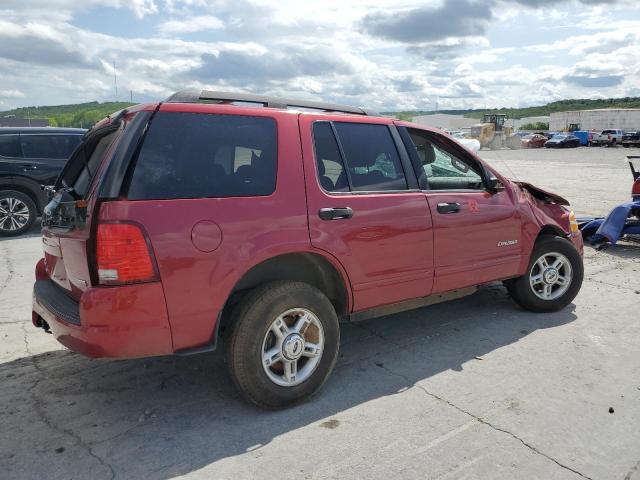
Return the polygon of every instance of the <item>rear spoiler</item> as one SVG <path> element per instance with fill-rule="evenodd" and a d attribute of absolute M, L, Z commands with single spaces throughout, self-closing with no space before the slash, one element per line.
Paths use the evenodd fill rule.
<path fill-rule="evenodd" d="M 122 120 L 128 112 L 126 108 L 113 113 L 109 115 L 103 119 L 97 122 L 88 129 L 84 134 L 83 139 L 87 138 L 96 130 L 98 130 L 107 126 L 119 126 Z"/>
<path fill-rule="evenodd" d="M 544 201 L 548 203 L 555 203 L 560 205 L 569 206 L 570 202 L 564 198 L 556 194 L 547 191 L 526 182 L 514 182 L 522 188 L 526 190 L 534 197 L 540 200 Z"/>

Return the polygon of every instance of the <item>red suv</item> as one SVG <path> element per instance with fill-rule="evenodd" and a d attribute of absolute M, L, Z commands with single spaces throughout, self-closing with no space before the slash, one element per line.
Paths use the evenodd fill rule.
<path fill-rule="evenodd" d="M 559 310 L 571 302 L 579 290 L 583 279 L 582 240 L 567 201 L 531 185 L 507 179 L 448 136 L 436 130 L 371 114 L 357 107 L 205 91 L 183 91 L 160 103 L 136 106 L 106 118 L 89 131 L 52 188 L 52 199 L 45 210 L 42 234 L 44 257 L 37 265 L 33 301 L 33 324 L 53 333 L 64 346 L 90 357 L 126 358 L 211 351 L 223 340 L 231 376 L 246 398 L 263 407 L 279 407 L 306 398 L 320 388 L 336 363 L 340 337 L 339 319 L 358 320 L 458 298 L 473 292 L 478 285 L 502 280 L 518 305 L 538 313 Z"/>

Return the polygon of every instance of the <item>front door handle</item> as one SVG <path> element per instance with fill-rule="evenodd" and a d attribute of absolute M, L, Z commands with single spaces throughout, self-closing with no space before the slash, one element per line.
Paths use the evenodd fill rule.
<path fill-rule="evenodd" d="M 320 219 L 325 220 L 329 220 L 348 219 L 353 216 L 353 210 L 349 207 L 341 207 L 337 208 L 321 208 L 318 213 Z"/>
<path fill-rule="evenodd" d="M 437 211 L 442 214 L 458 213 L 460 210 L 460 204 L 458 203 L 452 202 L 454 203 L 439 203 L 437 206 Z"/>

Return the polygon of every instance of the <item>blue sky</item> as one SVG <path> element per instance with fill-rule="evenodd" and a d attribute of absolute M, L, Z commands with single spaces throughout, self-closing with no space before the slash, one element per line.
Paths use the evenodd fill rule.
<path fill-rule="evenodd" d="M 361 105 L 380 110 L 449 108 L 529 106 L 566 98 L 594 98 L 640 96 L 640 7 L 628 0 L 540 0 L 326 1 L 318 2 L 247 0 L 0 0 L 0 110 L 29 105 L 49 105 L 96 100 L 128 100 L 132 90 L 134 101 L 160 100 L 178 89 L 197 87 L 301 97 Z M 114 89 L 113 61 L 117 70 L 118 96 Z"/>

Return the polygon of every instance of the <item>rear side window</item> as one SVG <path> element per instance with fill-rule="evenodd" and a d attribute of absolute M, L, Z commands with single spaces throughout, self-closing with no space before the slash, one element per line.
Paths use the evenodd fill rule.
<path fill-rule="evenodd" d="M 327 191 L 349 191 L 349 185 L 348 180 L 338 145 L 336 140 L 330 123 L 326 122 L 316 122 L 313 127 L 314 142 L 316 161 L 320 183 L 323 189 Z"/>
<path fill-rule="evenodd" d="M 395 144 L 387 125 L 338 122 L 333 123 L 338 136 L 339 145 L 330 122 L 315 122 L 313 129 L 315 151 L 319 180 L 324 190 L 329 191 L 391 191 L 407 189 L 407 182 Z"/>
<path fill-rule="evenodd" d="M 128 198 L 132 200 L 270 195 L 275 190 L 277 157 L 277 132 L 275 119 L 263 117 L 188 113 L 159 112 L 153 121 L 137 159 L 128 192 Z"/>
<path fill-rule="evenodd" d="M 0 156 L 9 157 L 22 157 L 22 154 L 18 135 L 0 135 Z"/>
<path fill-rule="evenodd" d="M 407 183 L 398 153 L 389 129 L 386 125 L 335 122 L 335 127 L 341 143 L 349 170 L 353 191 L 371 191 L 402 190 L 407 189 Z"/>
<path fill-rule="evenodd" d="M 41 134 L 25 135 L 20 135 L 20 141 L 22 145 L 22 149 L 26 158 L 67 159 L 81 140 L 81 135 L 53 135 Z"/>

